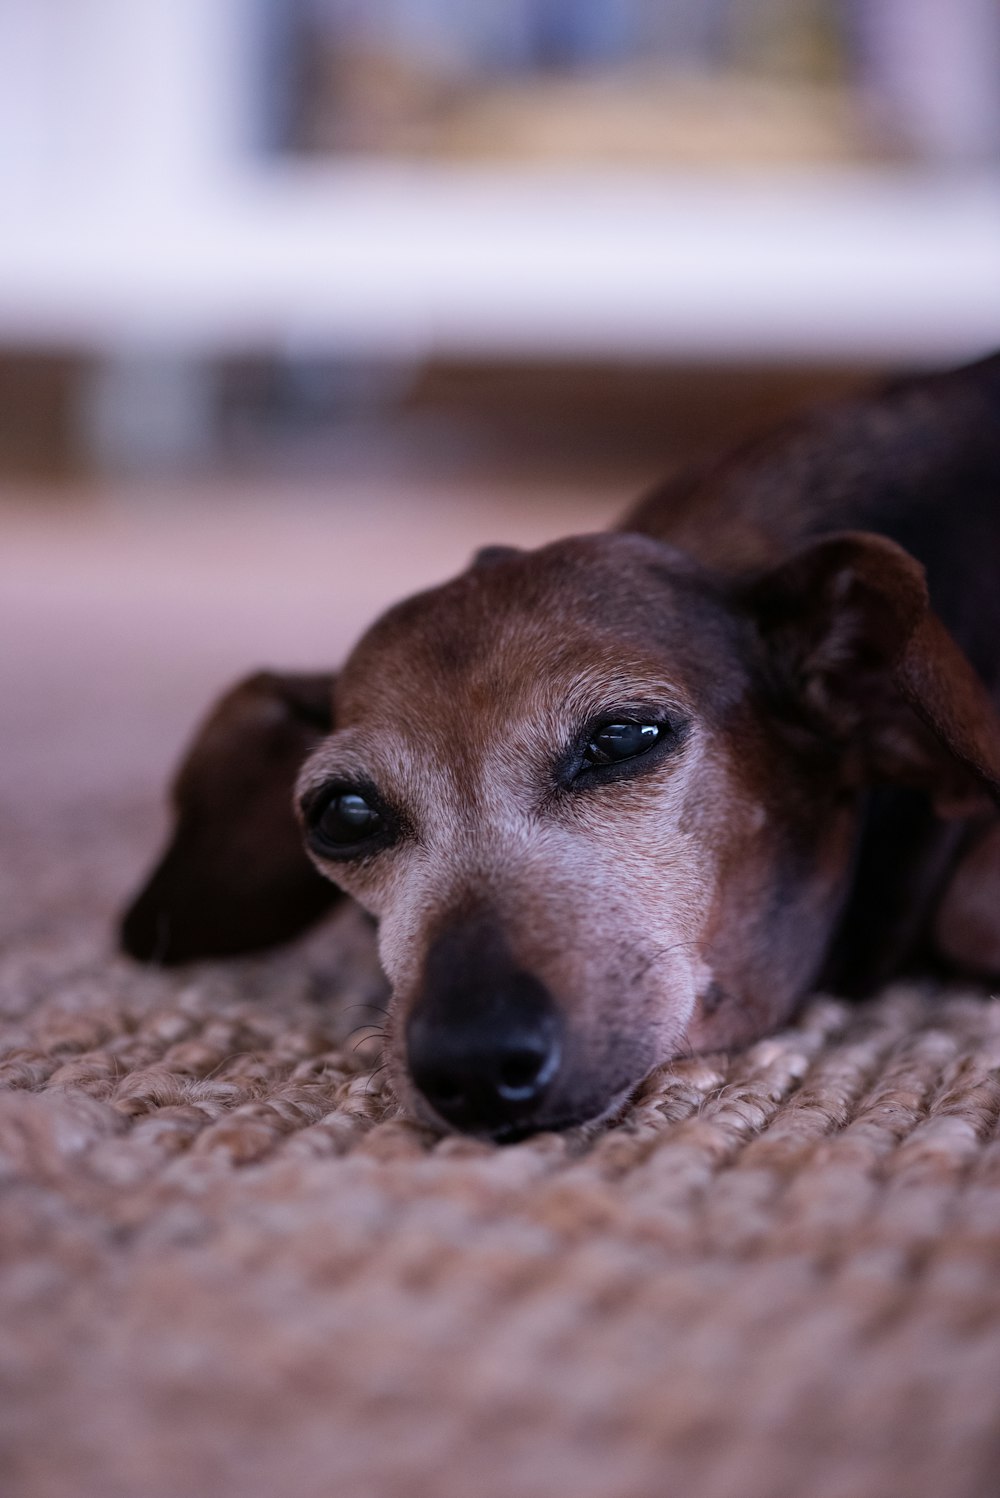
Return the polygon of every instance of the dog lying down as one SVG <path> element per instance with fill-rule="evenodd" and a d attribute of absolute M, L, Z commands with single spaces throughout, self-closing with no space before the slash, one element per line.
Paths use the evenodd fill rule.
<path fill-rule="evenodd" d="M 174 963 L 259 948 L 295 937 L 346 893 L 378 919 L 381 958 L 392 985 L 386 1058 L 399 1100 L 428 1122 L 502 1140 L 612 1116 L 651 1068 L 685 1051 L 740 1045 L 779 1025 L 814 984 L 861 993 L 902 970 L 934 963 L 989 977 L 1000 968 L 1000 356 L 956 372 L 900 383 L 874 397 L 822 409 L 644 498 L 612 532 L 568 538 L 532 552 L 490 547 L 457 579 L 399 604 L 370 627 L 337 676 L 256 674 L 226 693 L 194 740 L 175 783 L 176 830 L 167 850 L 123 920 L 123 947 L 136 958 Z"/>

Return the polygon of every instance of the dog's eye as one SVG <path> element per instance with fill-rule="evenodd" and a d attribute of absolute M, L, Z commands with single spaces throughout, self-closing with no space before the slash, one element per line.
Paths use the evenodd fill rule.
<path fill-rule="evenodd" d="M 608 765 L 642 755 L 659 742 L 664 732 L 664 725 L 635 722 L 621 722 L 603 725 L 594 732 L 583 753 L 584 762 L 591 765 Z"/>
<path fill-rule="evenodd" d="M 324 846 L 340 849 L 362 843 L 382 830 L 384 823 L 380 812 L 359 792 L 343 791 L 331 797 L 311 823 L 310 833 L 320 849 Z"/>

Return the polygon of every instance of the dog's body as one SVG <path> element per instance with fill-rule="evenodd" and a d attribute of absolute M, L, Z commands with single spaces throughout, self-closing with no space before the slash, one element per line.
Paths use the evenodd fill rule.
<path fill-rule="evenodd" d="M 563 541 L 529 554 L 494 547 L 457 580 L 392 609 L 364 637 L 337 678 L 255 676 L 226 696 L 196 741 L 178 779 L 176 837 L 123 925 L 127 951 L 172 961 L 247 949 L 291 937 L 328 908 L 339 885 L 379 918 L 381 958 L 394 987 L 387 1053 L 400 1096 L 433 1120 L 502 1138 L 609 1114 L 651 1067 L 686 1049 L 740 1043 L 778 1024 L 816 980 L 859 991 L 915 962 L 945 961 L 979 974 L 1000 974 L 1000 715 L 1000 358 L 819 413 L 643 500 L 612 533 Z M 290 808 L 294 791 L 312 864 Z"/>
<path fill-rule="evenodd" d="M 932 607 L 996 701 L 1000 703 L 1000 355 L 968 369 L 900 384 L 871 399 L 848 402 L 817 412 L 699 473 L 656 491 L 627 515 L 624 524 L 670 541 L 714 568 L 740 574 L 779 562 L 812 538 L 843 530 L 872 532 L 893 538 L 923 565 Z M 884 784 L 869 793 L 851 897 L 821 979 L 850 992 L 866 992 L 908 963 L 946 957 L 973 971 L 1000 973 L 1000 903 L 993 933 L 977 927 L 976 944 L 990 949 L 972 952 L 972 932 L 959 933 L 960 913 L 948 905 L 949 928 L 929 940 L 928 927 L 969 834 L 964 825 L 935 816 L 927 796 Z M 1000 867 L 994 893 L 1000 902 Z"/>

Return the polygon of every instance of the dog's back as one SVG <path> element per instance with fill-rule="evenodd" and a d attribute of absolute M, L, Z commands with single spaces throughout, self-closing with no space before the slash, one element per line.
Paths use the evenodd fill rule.
<path fill-rule="evenodd" d="M 995 698 L 1000 701 L 1000 354 L 959 370 L 902 381 L 872 395 L 816 410 L 700 469 L 680 476 L 652 492 L 627 514 L 620 527 L 663 538 L 723 572 L 740 575 L 775 564 L 808 539 L 842 530 L 874 531 L 891 537 L 925 565 L 932 604 Z M 911 959 L 928 959 L 928 918 L 975 849 L 975 879 L 1000 894 L 1000 837 L 994 836 L 998 858 L 983 858 L 983 828 L 939 820 L 923 795 L 895 787 L 871 792 L 853 893 L 825 977 L 841 988 L 868 989 Z M 965 914 L 968 891 L 951 902 Z"/>
<path fill-rule="evenodd" d="M 806 540 L 838 530 L 868 530 L 891 536 L 925 564 L 933 606 L 991 686 L 1000 680 L 1000 453 L 1000 354 L 958 371 L 902 381 L 871 396 L 822 407 L 696 471 L 681 475 L 653 491 L 628 512 L 620 527 L 665 539 L 711 566 L 740 573 L 776 563 Z"/>

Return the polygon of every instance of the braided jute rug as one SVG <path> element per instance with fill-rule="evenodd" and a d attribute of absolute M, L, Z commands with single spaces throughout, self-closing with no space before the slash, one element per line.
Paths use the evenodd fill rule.
<path fill-rule="evenodd" d="M 141 970 L 110 954 L 108 912 L 142 857 L 127 806 L 66 813 L 41 841 L 12 820 L 4 827 L 0 1146 L 0 1475 L 4 1498 L 746 1498 L 996 1498 L 1000 1478 L 1000 1003 L 980 993 L 899 986 L 864 1006 L 817 997 L 789 1029 L 742 1054 L 684 1060 L 653 1075 L 620 1126 L 500 1147 L 431 1135 L 398 1117 L 375 1075 L 378 1039 L 363 1028 L 383 999 L 365 928 L 348 913 L 295 949 L 264 958 L 168 973 Z"/>

